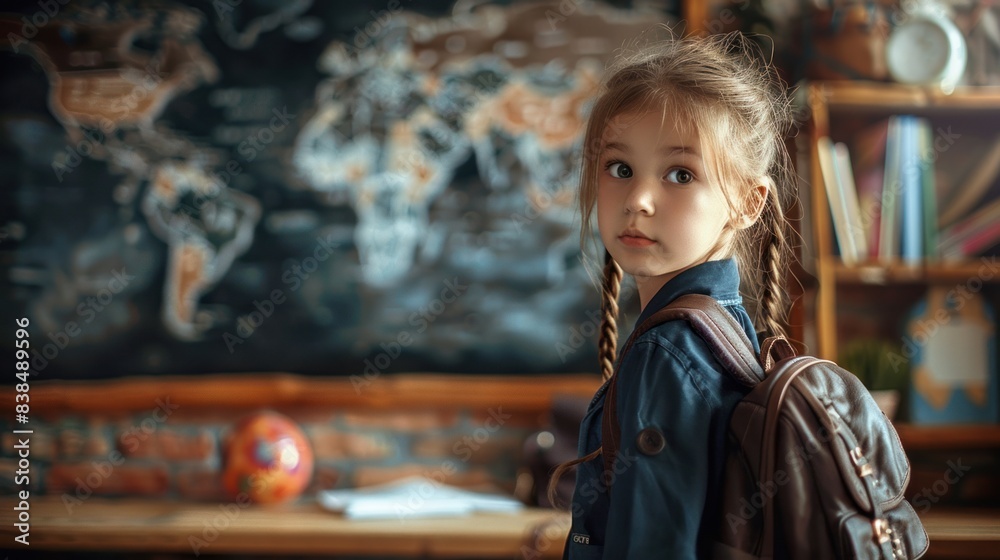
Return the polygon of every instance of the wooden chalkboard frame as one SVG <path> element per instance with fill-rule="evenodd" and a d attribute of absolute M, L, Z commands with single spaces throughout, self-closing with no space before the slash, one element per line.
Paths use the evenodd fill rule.
<path fill-rule="evenodd" d="M 186 407 L 207 409 L 317 406 L 344 409 L 390 410 L 424 408 L 477 408 L 501 406 L 516 411 L 546 413 L 550 408 L 553 396 L 559 394 L 592 396 L 601 384 L 600 376 L 595 374 L 502 375 L 490 376 L 429 373 L 384 374 L 358 390 L 350 377 L 313 377 L 287 373 L 245 373 L 158 377 L 130 377 L 107 380 L 79 381 L 54 380 L 31 383 L 31 415 L 100 414 L 123 413 L 145 410 L 158 398 L 170 397 L 172 401 Z M 8 410 L 13 408 L 16 391 L 11 387 L 0 392 Z"/>

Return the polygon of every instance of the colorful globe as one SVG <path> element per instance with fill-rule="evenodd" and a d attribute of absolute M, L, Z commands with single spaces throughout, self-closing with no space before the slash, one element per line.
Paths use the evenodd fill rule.
<path fill-rule="evenodd" d="M 290 419 L 276 412 L 267 411 L 252 414 L 239 420 L 232 428 L 223 450 L 223 483 L 227 492 L 233 499 L 242 500 L 249 499 L 258 503 L 279 503 L 295 499 L 308 484 L 312 476 L 314 460 L 312 450 L 308 440 L 298 426 Z"/>

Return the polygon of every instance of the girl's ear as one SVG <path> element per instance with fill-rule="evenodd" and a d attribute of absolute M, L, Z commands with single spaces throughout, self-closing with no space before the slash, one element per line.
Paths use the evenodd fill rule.
<path fill-rule="evenodd" d="M 738 215 L 734 221 L 737 229 L 745 229 L 755 224 L 765 208 L 772 186 L 769 178 L 763 177 L 757 181 L 755 185 L 749 189 L 744 197 L 742 206 Z"/>

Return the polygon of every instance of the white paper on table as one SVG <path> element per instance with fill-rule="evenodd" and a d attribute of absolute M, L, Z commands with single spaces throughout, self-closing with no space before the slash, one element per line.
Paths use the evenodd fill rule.
<path fill-rule="evenodd" d="M 320 505 L 326 509 L 342 513 L 350 519 L 375 519 L 441 516 L 462 516 L 477 512 L 490 512 L 513 513 L 523 509 L 523 504 L 514 498 L 498 494 L 477 493 L 446 485 L 430 478 L 416 476 L 382 485 L 357 489 L 320 491 L 317 496 Z"/>

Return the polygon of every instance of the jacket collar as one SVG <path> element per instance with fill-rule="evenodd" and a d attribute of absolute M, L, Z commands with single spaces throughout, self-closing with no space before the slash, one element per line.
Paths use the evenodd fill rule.
<path fill-rule="evenodd" d="M 733 258 L 704 262 L 683 271 L 666 283 L 653 297 L 637 319 L 636 325 L 642 324 L 643 321 L 681 295 L 694 293 L 712 296 L 723 305 L 738 305 L 743 302 L 739 292 L 740 279 L 737 263 Z"/>

